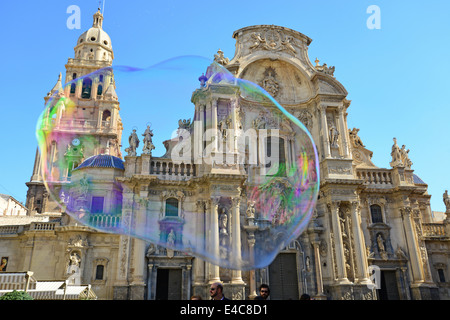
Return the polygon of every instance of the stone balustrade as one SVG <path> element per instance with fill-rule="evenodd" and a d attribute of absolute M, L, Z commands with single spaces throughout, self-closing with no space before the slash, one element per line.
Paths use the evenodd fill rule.
<path fill-rule="evenodd" d="M 30 231 L 53 231 L 55 230 L 55 226 L 61 224 L 58 222 L 33 222 L 30 227 Z"/>
<path fill-rule="evenodd" d="M 357 169 L 357 175 L 358 179 L 360 179 L 364 180 L 365 184 L 382 186 L 383 185 L 391 185 L 393 184 L 392 173 L 390 170 L 386 169 Z"/>
<path fill-rule="evenodd" d="M 22 231 L 23 230 L 23 226 L 17 225 L 7 225 L 5 226 L 0 226 L 0 235 L 12 234 L 16 234 Z"/>
<path fill-rule="evenodd" d="M 90 225 L 95 228 L 115 228 L 120 226 L 121 220 L 121 215 L 96 214 L 90 216 L 89 221 Z"/>
<path fill-rule="evenodd" d="M 423 232 L 423 236 L 426 237 L 438 237 L 438 238 L 447 236 L 445 231 L 445 227 L 444 224 L 440 223 L 422 223 Z"/>
<path fill-rule="evenodd" d="M 168 180 L 185 180 L 190 178 L 196 176 L 196 168 L 195 164 L 186 164 L 182 163 L 180 164 L 174 163 L 170 160 L 162 160 L 152 159 L 150 166 L 150 174 L 159 176 L 163 179 Z"/>

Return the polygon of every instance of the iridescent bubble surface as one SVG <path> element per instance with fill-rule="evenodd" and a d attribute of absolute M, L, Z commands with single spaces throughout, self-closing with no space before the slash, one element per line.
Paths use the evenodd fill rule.
<path fill-rule="evenodd" d="M 278 253 L 306 229 L 315 206 L 319 185 L 318 156 L 312 137 L 303 124 L 288 112 L 267 92 L 255 83 L 237 78 L 221 65 L 202 57 L 187 56 L 170 59 L 148 68 L 139 68 L 120 66 L 102 69 L 69 82 L 49 100 L 37 124 L 37 137 L 43 165 L 42 175 L 54 205 L 81 223 L 101 231 L 136 237 L 149 243 L 151 254 L 182 255 L 190 254 L 224 268 L 246 270 L 265 267 L 271 263 Z"/>

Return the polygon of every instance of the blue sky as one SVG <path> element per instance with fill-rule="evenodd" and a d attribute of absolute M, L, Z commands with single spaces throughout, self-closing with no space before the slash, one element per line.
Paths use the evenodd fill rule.
<path fill-rule="evenodd" d="M 450 116 L 448 97 L 450 66 L 449 58 L 450 2 L 446 0 L 418 1 L 391 0 L 291 1 L 284 0 L 272 1 L 202 1 L 128 1 L 106 0 L 103 29 L 110 35 L 115 55 L 114 65 L 126 65 L 136 67 L 147 67 L 176 56 L 197 55 L 212 58 L 219 48 L 231 59 L 234 55 L 235 42 L 231 35 L 235 30 L 251 25 L 272 24 L 294 29 L 314 39 L 309 48 L 309 56 L 312 62 L 317 58 L 323 63 L 336 67 L 335 76 L 345 87 L 352 103 L 348 111 L 348 128 L 360 128 L 359 135 L 366 147 L 374 152 L 372 160 L 378 167 L 389 168 L 392 139 L 396 136 L 399 146 L 406 144 L 416 174 L 430 186 L 432 211 L 446 211 L 441 197 L 446 189 L 450 189 L 450 147 L 447 141 Z M 54 85 L 60 72 L 64 73 L 67 59 L 74 56 L 73 48 L 79 36 L 92 25 L 92 17 L 98 6 L 98 1 L 88 0 L 28 1 L 0 1 L 0 60 L 2 64 L 0 82 L 0 151 L 0 193 L 10 194 L 20 201 L 25 201 L 27 188 L 25 184 L 31 177 L 37 144 L 34 126 L 44 106 L 44 97 Z M 71 29 L 67 27 L 69 5 L 78 5 L 81 12 L 81 29 Z M 366 9 L 371 5 L 379 6 L 381 13 L 381 29 L 369 29 L 366 22 L 371 16 Z M 124 138 L 129 134 L 125 129 Z"/>

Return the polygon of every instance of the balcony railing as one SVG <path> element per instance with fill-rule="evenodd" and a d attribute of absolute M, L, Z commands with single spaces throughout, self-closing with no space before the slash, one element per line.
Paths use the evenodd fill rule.
<path fill-rule="evenodd" d="M 184 180 L 189 179 L 197 175 L 195 164 L 183 164 L 185 163 L 178 164 L 174 163 L 170 160 L 155 160 L 157 159 L 151 161 L 150 168 L 150 174 L 158 175 L 162 178 L 168 180 Z"/>
<path fill-rule="evenodd" d="M 423 236 L 426 237 L 439 238 L 443 237 L 447 237 L 444 224 L 438 223 L 422 223 L 423 232 Z"/>
<path fill-rule="evenodd" d="M 365 184 L 376 186 L 375 185 L 381 186 L 386 185 L 392 185 L 393 183 L 392 174 L 390 170 L 376 169 L 357 169 L 357 175 L 358 179 L 360 179 L 364 180 Z"/>
<path fill-rule="evenodd" d="M 60 225 L 60 223 L 58 222 L 33 222 L 32 224 L 31 222 L 30 230 L 33 231 L 54 231 L 57 224 Z"/>
<path fill-rule="evenodd" d="M 89 222 L 91 226 L 95 228 L 106 229 L 115 228 L 120 227 L 121 219 L 121 215 L 96 214 L 94 214 L 89 217 Z"/>

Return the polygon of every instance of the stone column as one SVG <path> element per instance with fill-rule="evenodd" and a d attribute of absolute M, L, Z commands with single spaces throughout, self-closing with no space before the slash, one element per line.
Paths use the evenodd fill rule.
<path fill-rule="evenodd" d="M 341 230 L 340 223 L 339 211 L 340 207 L 340 201 L 334 201 L 328 204 L 330 212 L 332 219 L 332 224 L 334 240 L 336 258 L 337 270 L 338 274 L 337 275 L 337 282 L 340 284 L 348 284 L 350 283 L 347 277 L 345 265 L 345 260 Z"/>
<path fill-rule="evenodd" d="M 316 277 L 317 289 L 317 293 L 315 297 L 316 300 L 326 300 L 326 296 L 323 291 L 323 281 L 322 276 L 321 263 L 319 245 L 320 243 L 318 238 L 312 241 L 313 248 L 314 252 L 315 264 Z"/>
<path fill-rule="evenodd" d="M 412 216 L 411 218 L 412 209 L 409 207 L 405 207 L 400 209 L 401 213 L 406 236 L 407 245 L 409 253 L 410 260 L 414 283 L 420 283 L 424 282 L 424 275 L 423 270 L 421 264 L 420 254 L 420 250 L 417 242 L 413 226 Z"/>
<path fill-rule="evenodd" d="M 250 290 L 249 295 L 250 299 L 252 299 L 257 296 L 256 290 L 256 286 L 255 271 L 253 268 L 251 271 L 250 269 Z M 255 242 L 254 232 L 249 232 L 248 240 L 250 257 L 250 261 L 253 262 L 254 260 L 254 250 Z"/>
<path fill-rule="evenodd" d="M 220 257 L 219 246 L 219 224 L 218 209 L 220 197 L 211 197 L 211 222 L 210 226 L 211 232 L 211 238 L 209 239 L 210 247 L 211 252 L 214 257 Z M 219 266 L 215 265 L 211 265 L 210 274 L 210 279 L 209 283 L 213 283 L 219 281 L 220 281 L 220 271 Z"/>
<path fill-rule="evenodd" d="M 203 106 L 199 106 L 199 112 L 197 115 L 198 119 L 194 122 L 194 134 L 192 138 L 193 139 L 194 153 L 194 164 L 202 164 L 203 154 L 203 123 L 204 119 L 202 118 L 203 112 Z"/>
<path fill-rule="evenodd" d="M 368 266 L 366 254 L 365 240 L 364 239 L 361 228 L 360 205 L 358 201 L 351 202 L 351 215 L 353 223 L 352 224 L 354 240 L 356 260 L 357 262 L 356 274 L 355 278 L 357 278 L 359 283 L 364 284 L 371 284 L 368 274 Z"/>
<path fill-rule="evenodd" d="M 197 257 L 193 260 L 193 285 L 195 286 L 200 285 L 204 282 L 205 264 L 203 260 Z M 205 222 L 204 216 L 206 207 L 206 203 L 202 200 L 197 200 L 197 223 L 196 227 L 197 231 L 197 234 L 202 234 L 206 235 Z M 196 244 L 197 248 L 204 250 L 207 248 L 203 247 L 205 239 L 196 239 L 198 240 Z"/>
<path fill-rule="evenodd" d="M 104 112 L 103 108 L 99 108 L 97 115 L 98 119 L 97 117 L 97 127 L 96 129 L 98 130 L 103 127 L 102 126 L 103 110 Z"/>
<path fill-rule="evenodd" d="M 324 150 L 325 159 L 326 158 L 330 158 L 331 156 L 331 152 L 329 138 L 327 120 L 326 115 L 326 111 L 327 107 L 324 105 L 319 105 L 318 107 L 319 111 L 321 124 L 322 130 L 322 135 L 321 133 Z"/>
<path fill-rule="evenodd" d="M 231 110 L 233 127 L 232 142 L 233 140 L 232 145 L 231 152 L 237 152 L 237 139 L 238 125 L 237 120 L 238 118 L 236 112 L 237 114 L 237 99 L 232 99 L 231 102 Z"/>
<path fill-rule="evenodd" d="M 128 286 L 129 284 L 128 279 L 130 253 L 131 231 L 130 229 L 131 225 L 131 218 L 133 207 L 133 202 L 134 194 L 131 188 L 125 185 L 124 190 L 122 213 L 122 223 L 125 229 L 125 234 L 121 235 L 120 238 L 119 250 L 117 262 L 117 275 L 116 280 L 114 284 L 114 299 L 121 300 L 128 299 Z"/>
<path fill-rule="evenodd" d="M 153 290 L 155 282 L 154 279 L 154 275 L 156 278 L 156 271 L 154 268 L 154 264 L 150 263 L 148 265 L 147 288 L 147 299 L 149 300 L 153 300 L 155 299 L 154 290 Z"/>
<path fill-rule="evenodd" d="M 212 117 L 211 121 L 212 125 L 212 134 L 214 141 L 212 147 L 212 151 L 217 152 L 218 150 L 218 129 L 217 124 L 218 126 L 217 111 L 217 105 L 218 101 L 217 99 L 213 99 L 211 103 L 212 105 L 212 109 L 211 111 Z"/>
<path fill-rule="evenodd" d="M 338 109 L 339 122 L 340 138 L 341 136 L 342 146 L 345 159 L 350 157 L 349 149 L 348 132 L 346 128 L 344 116 L 344 110 L 345 110 L 344 106 L 340 106 Z"/>
<path fill-rule="evenodd" d="M 132 286 L 130 294 L 132 300 L 140 300 L 144 298 L 145 286 L 145 254 L 146 250 L 144 241 L 137 238 L 133 238 L 132 242 L 133 246 L 132 256 L 133 262 L 132 260 L 133 271 L 131 285 Z M 147 202 L 147 195 L 143 198 L 139 199 L 139 205 L 136 205 L 135 210 L 135 215 L 132 227 L 137 235 L 141 235 L 141 236 L 145 233 Z"/>
<path fill-rule="evenodd" d="M 242 263 L 241 246 L 241 234 L 240 211 L 240 197 L 238 196 L 232 198 L 232 250 L 233 254 L 232 259 L 236 259 L 235 263 L 238 264 Z M 242 279 L 241 270 L 232 270 L 232 283 L 240 284 L 244 283 Z"/>

